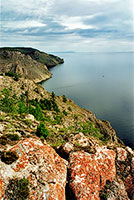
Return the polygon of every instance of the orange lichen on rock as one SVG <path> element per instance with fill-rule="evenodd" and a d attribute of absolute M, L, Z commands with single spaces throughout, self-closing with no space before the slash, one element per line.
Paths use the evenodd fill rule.
<path fill-rule="evenodd" d="M 1 200 L 4 195 L 4 182 L 0 177 L 0 198 Z"/>
<path fill-rule="evenodd" d="M 75 152 L 70 154 L 70 176 L 71 180 L 70 181 L 69 186 L 73 192 L 76 199 L 79 200 L 87 200 L 91 199 L 98 200 L 100 199 L 99 195 L 99 191 L 105 186 L 107 180 L 113 181 L 114 178 L 116 174 L 115 163 L 115 157 L 116 155 L 114 151 L 103 148 L 98 148 L 96 153 L 92 155 L 88 153 L 84 152 Z"/>
<path fill-rule="evenodd" d="M 24 177 L 28 179 L 29 181 L 29 188 L 30 186 L 29 195 L 29 199 L 32 200 L 36 200 L 36 199 L 40 200 L 44 199 L 59 200 L 64 200 L 65 198 L 65 187 L 66 183 L 67 167 L 67 162 L 58 155 L 53 148 L 46 144 L 42 144 L 42 142 L 37 138 L 28 138 L 26 139 L 21 141 L 13 147 L 10 149 L 15 152 L 19 155 L 19 156 L 18 160 L 10 165 L 8 165 L 8 171 L 6 171 L 6 166 L 7 166 L 4 162 L 3 165 L 3 169 L 5 172 L 2 176 L 1 184 L 2 183 L 5 183 L 5 189 L 7 184 L 8 174 L 10 179 L 13 179 L 14 176 L 19 178 L 19 179 Z M 3 191 L 0 187 L 0 195 L 2 196 L 3 195 Z M 5 199 L 10 199 L 10 197 L 5 197 L 4 195 Z M 1 185 L 2 188 L 2 184 Z"/>

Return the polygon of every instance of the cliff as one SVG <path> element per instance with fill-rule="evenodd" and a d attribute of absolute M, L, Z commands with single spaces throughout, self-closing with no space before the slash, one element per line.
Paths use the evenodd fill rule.
<path fill-rule="evenodd" d="M 0 76 L 0 199 L 6 200 L 13 199 L 19 200 L 24 199 L 39 200 L 87 200 L 91 199 L 96 200 L 104 199 L 113 200 L 118 199 L 123 200 L 134 199 L 134 193 L 133 177 L 134 173 L 134 152 L 130 147 L 126 147 L 123 143 L 116 135 L 116 133 L 108 121 L 102 121 L 97 119 L 93 113 L 77 106 L 72 100 L 68 99 L 64 96 L 57 96 L 44 90 L 40 85 L 28 79 L 20 78 L 16 82 L 12 77 L 4 76 Z"/>
<path fill-rule="evenodd" d="M 47 54 L 39 51 L 35 49 L 29 48 L 0 48 L 0 73 L 6 73 L 12 75 L 14 74 L 15 75 L 19 76 L 33 80 L 37 83 L 47 79 L 51 77 L 52 75 L 48 68 L 52 67 L 58 64 L 60 64 L 64 62 L 62 58 L 61 60 L 59 57 Z"/>

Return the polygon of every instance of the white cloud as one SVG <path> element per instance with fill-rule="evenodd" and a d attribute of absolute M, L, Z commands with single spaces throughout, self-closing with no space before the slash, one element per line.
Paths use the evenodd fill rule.
<path fill-rule="evenodd" d="M 68 50 L 72 49 L 73 51 L 80 49 L 80 51 L 100 51 L 105 49 L 113 51 L 117 49 L 121 50 L 131 49 L 132 45 L 133 27 L 133 22 L 134 8 L 131 0 L 20 0 L 22 1 L 14 0 L 5 0 L 1 1 L 2 11 L 3 12 L 1 16 L 0 25 L 2 28 L 0 31 L 2 35 L 1 40 L 3 46 L 17 45 L 18 46 L 31 46 L 39 48 L 45 46 L 47 51 L 60 51 L 60 49 Z"/>
<path fill-rule="evenodd" d="M 31 28 L 44 27 L 47 25 L 43 23 L 38 21 L 32 20 L 28 20 L 30 21 L 10 21 L 4 22 L 3 20 L 2 25 L 2 26 L 5 30 L 10 29 L 12 30 L 17 29 L 22 29 Z"/>
<path fill-rule="evenodd" d="M 92 29 L 96 28 L 95 26 L 91 25 L 89 25 L 85 24 L 83 20 L 86 19 L 95 17 L 92 15 L 91 16 L 87 16 L 83 17 L 79 16 L 67 17 L 69 16 L 63 16 L 56 19 L 55 18 L 55 22 L 59 23 L 60 25 L 65 26 L 65 30 L 81 29 Z"/>
<path fill-rule="evenodd" d="M 49 14 L 49 10 L 52 6 L 54 2 L 54 0 L 25 0 L 17 1 L 19 0 L 6 0 L 8 1 L 3 1 L 2 4 L 2 8 L 4 12 L 4 10 L 9 11 L 11 11 L 23 14 L 30 15 L 36 15 L 36 16 L 38 15 L 39 17 L 43 15 Z"/>

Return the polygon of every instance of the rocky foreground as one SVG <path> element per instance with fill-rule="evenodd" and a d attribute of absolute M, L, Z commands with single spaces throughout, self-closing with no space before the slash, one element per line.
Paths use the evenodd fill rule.
<path fill-rule="evenodd" d="M 28 199 L 35 200 L 88 200 L 116 200 L 118 199 L 123 200 L 134 199 L 134 152 L 130 147 L 126 147 L 118 137 L 108 121 L 97 120 L 93 113 L 79 107 L 72 101 L 63 96 L 57 96 L 53 93 L 48 93 L 39 85 L 28 79 L 20 78 L 16 82 L 12 77 L 4 76 L 0 76 L 0 165 L 0 199 L 7 200 L 13 199 L 14 200 Z"/>

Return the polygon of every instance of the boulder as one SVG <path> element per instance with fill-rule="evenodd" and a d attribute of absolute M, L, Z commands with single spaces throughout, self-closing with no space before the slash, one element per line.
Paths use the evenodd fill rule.
<path fill-rule="evenodd" d="M 6 200 L 12 199 L 13 192 L 10 188 L 11 188 L 11 183 L 16 183 L 16 180 L 21 180 L 25 181 L 25 179 L 29 181 L 29 195 L 28 199 L 34 200 L 38 199 L 51 200 L 65 200 L 65 190 L 67 170 L 67 162 L 63 159 L 48 145 L 43 143 L 37 138 L 29 138 L 22 140 L 18 143 L 9 149 L 7 150 L 15 153 L 20 157 L 10 165 L 5 163 L 0 160 L 0 200 L 2 197 Z M 14 192 L 14 199 L 16 199 L 18 194 Z"/>
<path fill-rule="evenodd" d="M 127 158 L 127 151 L 123 148 L 117 148 L 117 160 L 120 161 L 125 161 Z"/>
<path fill-rule="evenodd" d="M 81 152 L 81 151 L 71 153 L 69 158 L 70 164 L 70 170 L 69 168 L 70 173 L 69 190 L 73 195 L 72 195 L 74 199 L 79 200 L 87 200 L 91 199 L 98 200 L 100 199 L 99 194 L 100 190 L 105 186 L 107 180 L 112 181 L 115 177 L 116 173 L 115 164 L 115 159 L 116 155 L 114 151 L 113 150 L 109 150 L 105 148 L 98 148 L 96 153 L 94 154 L 90 154 L 85 152 Z"/>
<path fill-rule="evenodd" d="M 25 119 L 33 121 L 35 120 L 34 116 L 31 114 L 27 114 L 25 117 Z"/>

